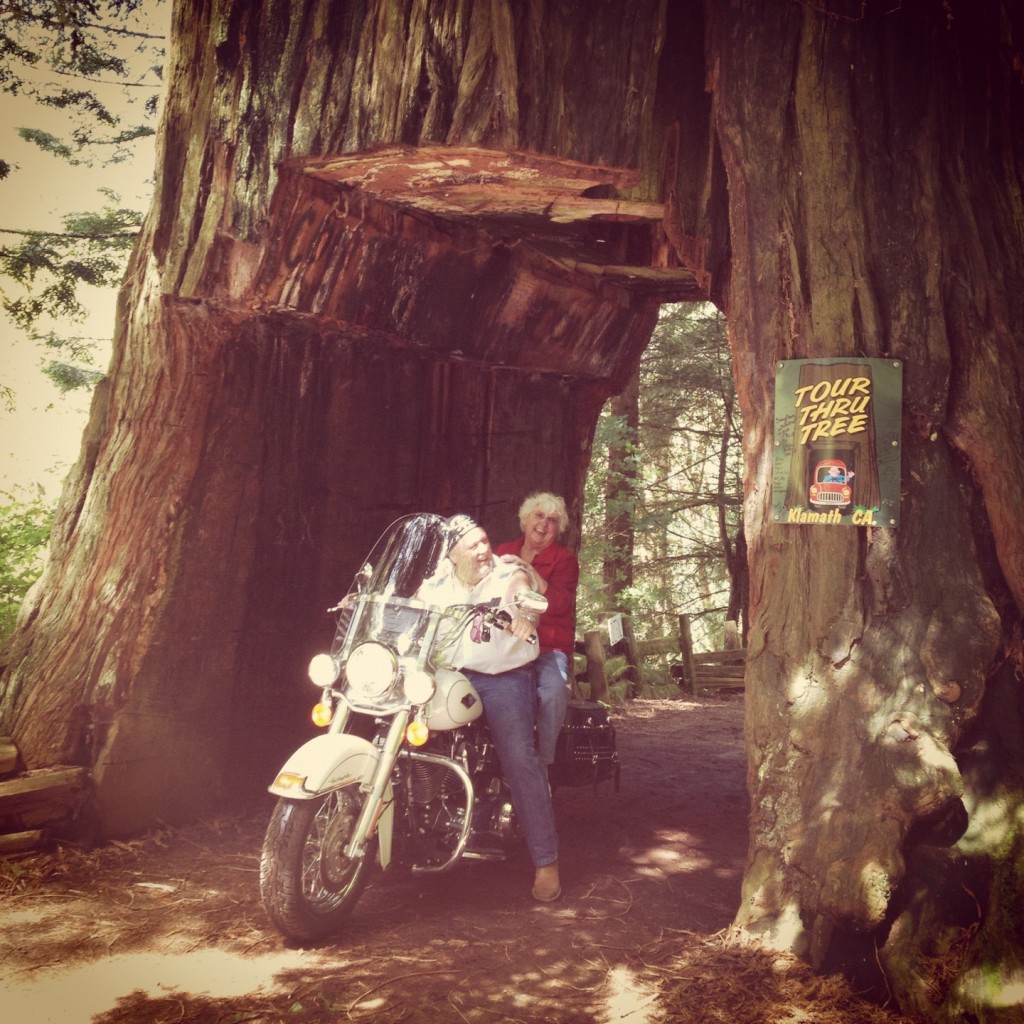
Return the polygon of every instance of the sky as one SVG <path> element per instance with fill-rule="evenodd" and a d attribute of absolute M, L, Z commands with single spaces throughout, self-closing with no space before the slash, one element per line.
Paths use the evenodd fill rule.
<path fill-rule="evenodd" d="M 66 137 L 68 124 L 60 113 L 44 111 L 28 98 L 0 93 L 0 157 L 15 166 L 10 176 L 0 182 L 0 228 L 17 229 L 60 230 L 66 213 L 99 210 L 106 201 L 99 189 L 111 188 L 121 196 L 121 205 L 144 211 L 149 207 L 155 153 L 151 139 L 137 144 L 135 158 L 122 164 L 88 167 L 74 166 L 19 139 L 17 127 L 41 128 Z M 88 418 L 89 395 L 81 391 L 64 395 L 41 373 L 48 356 L 11 323 L 0 310 L 0 384 L 14 390 L 13 409 L 0 400 L 0 506 L 12 495 L 24 501 L 40 492 L 50 501 L 59 494 L 62 480 L 77 459 L 82 433 Z M 46 324 L 42 329 L 55 329 L 60 334 L 100 339 L 95 370 L 105 371 L 110 360 L 110 339 L 113 334 L 116 291 L 91 288 L 83 291 L 90 314 L 85 324 Z M 123 90 L 108 89 L 104 98 L 111 105 L 123 102 Z M 0 245 L 11 244 L 18 236 L 0 233 Z M 11 283 L 0 279 L 0 289 L 7 293 Z"/>

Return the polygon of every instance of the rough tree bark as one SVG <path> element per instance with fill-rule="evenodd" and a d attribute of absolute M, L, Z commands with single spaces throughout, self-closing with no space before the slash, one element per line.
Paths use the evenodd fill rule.
<path fill-rule="evenodd" d="M 30 765 L 69 764 L 91 768 L 98 828 L 107 835 L 198 813 L 249 777 L 258 786 L 300 732 L 302 666 L 327 629 L 319 611 L 336 598 L 371 538 L 394 515 L 423 508 L 474 511 L 503 536 L 525 489 L 544 485 L 579 501 L 597 411 L 628 380 L 662 301 L 710 296 L 727 310 L 745 435 L 750 592 L 747 725 L 752 805 L 750 857 L 737 924 L 766 942 L 856 972 L 934 1020 L 1006 1020 L 1021 1007 L 1024 867 L 1021 610 L 1024 606 L 1024 422 L 1021 10 L 1010 2 L 637 0 L 580 4 L 502 0 L 190 0 L 178 4 L 155 201 L 123 290 L 113 363 L 62 504 L 50 564 L 5 655 L 0 714 Z M 904 361 L 903 503 L 899 530 L 783 526 L 770 521 L 774 365 L 780 358 L 885 356 Z"/>
<path fill-rule="evenodd" d="M 126 278 L 109 382 L 98 394 L 82 458 L 63 495 L 49 567 L 27 602 L 6 660 L 0 710 L 28 766 L 79 764 L 92 768 L 94 827 L 105 836 L 194 815 L 246 784 L 257 791 L 306 729 L 304 663 L 331 627 L 326 615 L 379 531 L 395 516 L 422 509 L 475 512 L 499 539 L 518 530 L 514 512 L 526 491 L 540 487 L 568 495 L 577 520 L 594 422 L 603 402 L 623 385 L 648 340 L 661 301 L 706 294 L 678 261 L 662 227 L 663 205 L 645 200 L 637 154 L 652 144 L 650 97 L 658 71 L 664 18 L 653 0 L 586 11 L 572 6 L 455 0 L 297 0 L 291 3 L 191 1 L 177 4 L 154 203 Z"/>
<path fill-rule="evenodd" d="M 841 964 L 898 996 L 901 1005 L 937 1020 L 1017 1020 L 1024 1000 L 1024 942 L 1020 629 L 1024 585 L 1022 381 L 1024 377 L 1022 150 L 1021 18 L 1007 5 L 764 4 L 716 5 L 709 48 L 715 121 L 729 178 L 732 263 L 727 305 L 745 428 L 748 494 L 745 517 L 751 569 L 747 726 L 752 812 L 750 857 L 737 924 L 820 965 Z M 901 526 L 896 531 L 778 525 L 770 521 L 774 363 L 779 359 L 849 355 L 900 358 L 904 364 Z"/>

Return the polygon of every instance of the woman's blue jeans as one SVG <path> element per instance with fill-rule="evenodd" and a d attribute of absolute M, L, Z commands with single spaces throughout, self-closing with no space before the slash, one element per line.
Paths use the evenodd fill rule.
<path fill-rule="evenodd" d="M 570 695 L 568 676 L 568 655 L 562 650 L 552 650 L 541 653 L 533 663 L 537 685 L 537 745 L 542 762 L 547 766 L 555 761 L 556 743 L 564 722 Z"/>
<path fill-rule="evenodd" d="M 511 792 L 512 800 L 534 867 L 540 867 L 554 862 L 558 855 L 558 845 L 553 808 L 546 770 L 534 745 L 535 681 L 532 664 L 521 668 L 494 675 L 467 669 L 462 670 L 482 699 L 485 717 L 489 725 L 503 771 Z"/>

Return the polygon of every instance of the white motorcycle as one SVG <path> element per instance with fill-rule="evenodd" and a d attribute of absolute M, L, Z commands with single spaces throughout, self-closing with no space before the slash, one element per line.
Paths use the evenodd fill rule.
<path fill-rule="evenodd" d="M 450 543 L 444 518 L 422 513 L 396 521 L 380 538 L 343 601 L 333 611 L 340 614 L 332 652 L 313 657 L 309 678 L 322 691 L 312 719 L 327 730 L 304 744 L 288 759 L 269 789 L 279 797 L 265 836 L 260 863 L 260 898 L 274 926 L 290 940 L 310 943 L 340 930 L 378 863 L 383 870 L 399 864 L 414 873 L 443 873 L 463 859 L 499 859 L 518 834 L 510 794 L 482 713 L 482 702 L 469 680 L 451 665 L 464 629 L 502 629 L 513 618 L 507 605 L 434 608 L 415 597 L 421 583 L 441 569 Z M 517 607 L 539 613 L 548 606 L 544 596 L 527 590 L 517 595 Z"/>

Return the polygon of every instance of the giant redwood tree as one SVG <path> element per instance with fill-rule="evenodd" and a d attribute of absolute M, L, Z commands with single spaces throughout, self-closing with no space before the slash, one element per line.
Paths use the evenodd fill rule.
<path fill-rule="evenodd" d="M 49 568 L 27 602 L 4 665 L 1 713 L 29 768 L 68 763 L 90 769 L 92 822 L 107 836 L 201 811 L 248 777 L 261 782 L 295 737 L 288 710 L 323 608 L 337 596 L 369 541 L 390 518 L 412 509 L 467 510 L 509 533 L 522 492 L 544 485 L 579 500 L 597 410 L 628 381 L 662 302 L 711 298 L 727 312 L 745 434 L 750 592 L 747 735 L 752 806 L 750 853 L 737 925 L 769 944 L 854 973 L 934 1020 L 1016 1020 L 1024 1000 L 1024 700 L 1022 696 L 1024 208 L 1022 189 L 1024 21 L 1013 0 L 592 0 L 181 0 L 174 16 L 172 72 L 160 138 L 156 196 L 123 288 L 113 361 L 61 505 Z M 888 357 L 903 364 L 902 501 L 899 528 L 781 524 L 771 517 L 774 375 L 780 359 Z"/>
<path fill-rule="evenodd" d="M 1024 597 L 1024 487 L 1022 226 L 1022 20 L 1006 6 L 920 3 L 860 6 L 846 19 L 831 5 L 733 5 L 730 16 L 711 17 L 708 62 L 718 140 L 728 175 L 732 254 L 727 302 L 738 386 L 744 411 L 751 580 L 747 738 L 752 813 L 750 853 L 738 923 L 818 962 L 883 967 L 902 1005 L 938 1019 L 1016 1020 L 1024 1007 L 1024 748 L 1020 629 Z M 779 525 L 770 520 L 773 360 L 854 356 L 897 358 L 903 362 L 902 503 L 898 530 Z"/>

